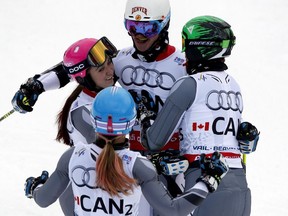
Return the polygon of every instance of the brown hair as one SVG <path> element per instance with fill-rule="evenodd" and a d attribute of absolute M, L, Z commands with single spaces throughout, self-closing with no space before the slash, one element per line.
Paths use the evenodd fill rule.
<path fill-rule="evenodd" d="M 125 138 L 125 136 L 121 136 L 105 137 L 103 135 L 97 134 L 97 136 L 106 141 L 106 143 L 102 151 L 97 159 L 96 165 L 96 169 L 97 177 L 96 184 L 101 188 L 105 190 L 112 196 L 119 196 L 119 193 L 123 193 L 124 195 L 128 195 L 132 193 L 134 188 L 137 184 L 136 179 L 129 177 L 125 172 L 123 166 L 122 159 L 118 156 L 113 147 L 113 144 L 116 144 L 116 140 L 120 138 Z"/>
<path fill-rule="evenodd" d="M 56 141 L 61 142 L 62 142 L 67 145 L 71 146 L 73 145 L 71 142 L 68 131 L 67 130 L 67 122 L 70 109 L 72 104 L 76 99 L 83 89 L 83 86 L 79 85 L 78 85 L 66 100 L 64 105 L 62 109 L 58 114 L 57 117 L 56 122 L 58 125 L 58 130 L 56 138 Z"/>

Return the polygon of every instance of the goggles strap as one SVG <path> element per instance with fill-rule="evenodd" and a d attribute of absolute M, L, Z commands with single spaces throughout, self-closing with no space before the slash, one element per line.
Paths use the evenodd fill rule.
<path fill-rule="evenodd" d="M 69 67 L 70 66 L 66 66 L 63 64 L 65 70 L 68 71 L 69 74 L 74 74 L 79 72 L 83 70 L 85 70 L 90 67 L 90 65 L 87 61 L 87 59 L 84 60 L 77 64 Z"/>

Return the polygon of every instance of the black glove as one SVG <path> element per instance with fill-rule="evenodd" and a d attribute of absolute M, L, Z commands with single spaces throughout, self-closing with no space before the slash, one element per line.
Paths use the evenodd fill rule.
<path fill-rule="evenodd" d="M 205 154 L 201 154 L 200 157 L 199 161 L 201 170 L 201 175 L 197 180 L 197 182 L 201 181 L 205 183 L 209 191 L 209 192 L 213 192 L 216 190 L 222 179 L 226 174 L 229 170 L 228 164 L 222 154 L 218 152 L 214 152 L 211 157 L 211 158 L 207 157 Z"/>
<path fill-rule="evenodd" d="M 26 179 L 25 188 L 24 186 L 25 196 L 28 198 L 33 198 L 33 193 L 36 188 L 39 187 L 45 183 L 49 177 L 49 173 L 46 171 L 42 171 L 42 175 L 36 178 L 34 177 L 30 177 Z"/>
<path fill-rule="evenodd" d="M 34 106 L 38 98 L 38 97 L 44 90 L 43 84 L 38 80 L 36 79 L 41 75 L 37 75 L 33 77 L 28 79 L 27 82 L 21 85 L 20 88 L 15 94 L 11 102 L 13 106 L 14 110 L 15 110 L 21 113 L 31 112 L 33 109 L 32 107 Z"/>
<path fill-rule="evenodd" d="M 248 122 L 242 122 L 239 126 L 237 133 L 236 139 L 238 140 L 241 153 L 246 154 L 248 154 L 255 151 L 256 149 L 259 138 L 259 134 L 260 134 L 255 126 Z"/>
<path fill-rule="evenodd" d="M 141 90 L 141 93 L 139 93 L 134 90 L 128 90 L 129 92 L 132 96 L 136 105 L 137 113 L 137 120 L 141 127 L 140 138 L 141 136 L 141 142 L 142 146 L 146 149 L 150 149 L 149 148 L 147 140 L 147 134 L 146 136 L 147 131 L 151 126 L 156 118 L 156 115 L 157 111 L 155 103 L 152 97 L 149 92 L 145 90 Z"/>
<path fill-rule="evenodd" d="M 171 175 L 176 175 L 185 172 L 189 166 L 189 164 L 188 160 L 184 157 L 180 155 L 180 151 L 171 149 L 172 150 L 168 149 L 169 150 L 160 151 L 162 152 L 147 155 L 147 158 L 152 162 L 156 169 L 158 173 L 158 174 Z"/>
<path fill-rule="evenodd" d="M 148 91 L 144 90 L 141 91 L 141 93 L 137 93 L 136 91 L 132 89 L 133 90 L 128 90 L 131 95 L 133 98 L 136 105 L 137 113 L 137 120 L 141 122 L 142 121 L 146 118 L 148 117 L 155 120 L 157 111 L 156 110 L 156 106 L 154 101 L 152 97 L 149 93 Z"/>

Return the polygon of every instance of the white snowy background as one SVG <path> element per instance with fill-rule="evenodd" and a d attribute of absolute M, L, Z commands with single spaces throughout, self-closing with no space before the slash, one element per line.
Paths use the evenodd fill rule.
<path fill-rule="evenodd" d="M 245 103 L 244 118 L 257 126 L 261 133 L 257 151 L 247 157 L 247 175 L 249 186 L 252 191 L 252 216 L 281 216 L 288 215 L 287 162 L 288 149 L 287 138 L 287 89 L 288 27 L 287 16 L 288 0 L 203 0 L 199 1 L 191 0 L 171 0 L 172 13 L 170 29 L 170 43 L 181 48 L 181 27 L 191 18 L 201 15 L 212 15 L 220 17 L 230 23 L 237 38 L 236 46 L 227 61 L 231 73 L 241 84 Z M 0 117 L 9 111 L 12 107 L 10 102 L 14 94 L 19 87 L 28 77 L 41 72 L 62 60 L 63 53 L 68 46 L 77 40 L 86 37 L 92 37 L 99 38 L 106 35 L 119 49 L 133 44 L 123 25 L 123 17 L 126 0 L 7 0 L 0 0 Z M 55 116 L 61 108 L 66 98 L 74 88 L 74 83 L 62 89 L 43 93 L 36 104 L 33 112 L 24 115 L 16 113 L 0 122 L 0 215 L 10 216 L 55 215 L 63 215 L 58 202 L 45 209 L 40 208 L 31 200 L 26 198 L 23 192 L 25 179 L 30 176 L 38 176 L 44 168 L 52 173 L 60 156 L 68 147 L 54 141 L 57 130 L 55 123 Z"/>

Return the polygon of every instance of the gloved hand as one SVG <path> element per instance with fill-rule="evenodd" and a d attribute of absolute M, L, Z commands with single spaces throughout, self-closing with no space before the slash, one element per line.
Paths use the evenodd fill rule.
<path fill-rule="evenodd" d="M 158 153 L 151 154 L 147 155 L 147 158 L 152 162 L 156 169 L 158 173 L 158 174 L 171 175 L 176 175 L 185 172 L 189 166 L 189 164 L 188 160 L 184 157 L 180 155 L 180 151 L 174 150 L 172 150 L 168 149 L 170 150 L 165 150 Z"/>
<path fill-rule="evenodd" d="M 141 93 L 139 93 L 134 90 L 128 90 L 129 92 L 132 96 L 136 105 L 137 113 L 137 120 L 140 125 L 141 129 L 140 134 L 141 140 L 141 144 L 145 149 L 149 149 L 147 138 L 147 131 L 151 126 L 156 118 L 156 115 L 157 111 L 155 103 L 152 97 L 149 92 L 145 90 L 141 90 Z"/>
<path fill-rule="evenodd" d="M 141 91 L 141 94 L 137 92 L 134 90 L 128 90 L 131 95 L 133 98 L 136 105 L 137 113 L 137 117 L 138 121 L 142 122 L 145 118 L 149 118 L 155 120 L 157 111 L 156 110 L 156 106 L 154 101 L 152 97 L 149 93 L 148 91 L 144 90 Z"/>
<path fill-rule="evenodd" d="M 209 192 L 213 192 L 216 190 L 222 179 L 226 174 L 229 170 L 228 164 L 222 154 L 218 152 L 214 152 L 211 157 L 211 158 L 207 157 L 205 154 L 201 154 L 200 157 L 199 161 L 201 170 L 201 175 L 197 180 L 197 182 L 201 181 L 205 183 L 209 191 Z"/>
<path fill-rule="evenodd" d="M 241 153 L 246 154 L 248 154 L 254 152 L 256 149 L 259 138 L 259 134 L 260 134 L 255 126 L 248 122 L 242 122 L 239 126 L 237 133 L 236 139 L 238 140 Z"/>
<path fill-rule="evenodd" d="M 40 75 L 36 76 L 28 79 L 27 82 L 21 85 L 20 88 L 15 94 L 11 102 L 14 109 L 20 113 L 23 113 L 30 112 L 34 109 L 32 107 L 34 106 L 38 98 L 38 97 L 44 90 L 43 84 L 38 80 L 37 79 Z"/>
<path fill-rule="evenodd" d="M 25 196 L 28 198 L 33 198 L 33 194 L 35 189 L 41 186 L 46 182 L 49 177 L 49 173 L 46 171 L 42 171 L 42 175 L 36 178 L 34 177 L 30 177 L 26 179 L 25 188 L 24 186 Z"/>

